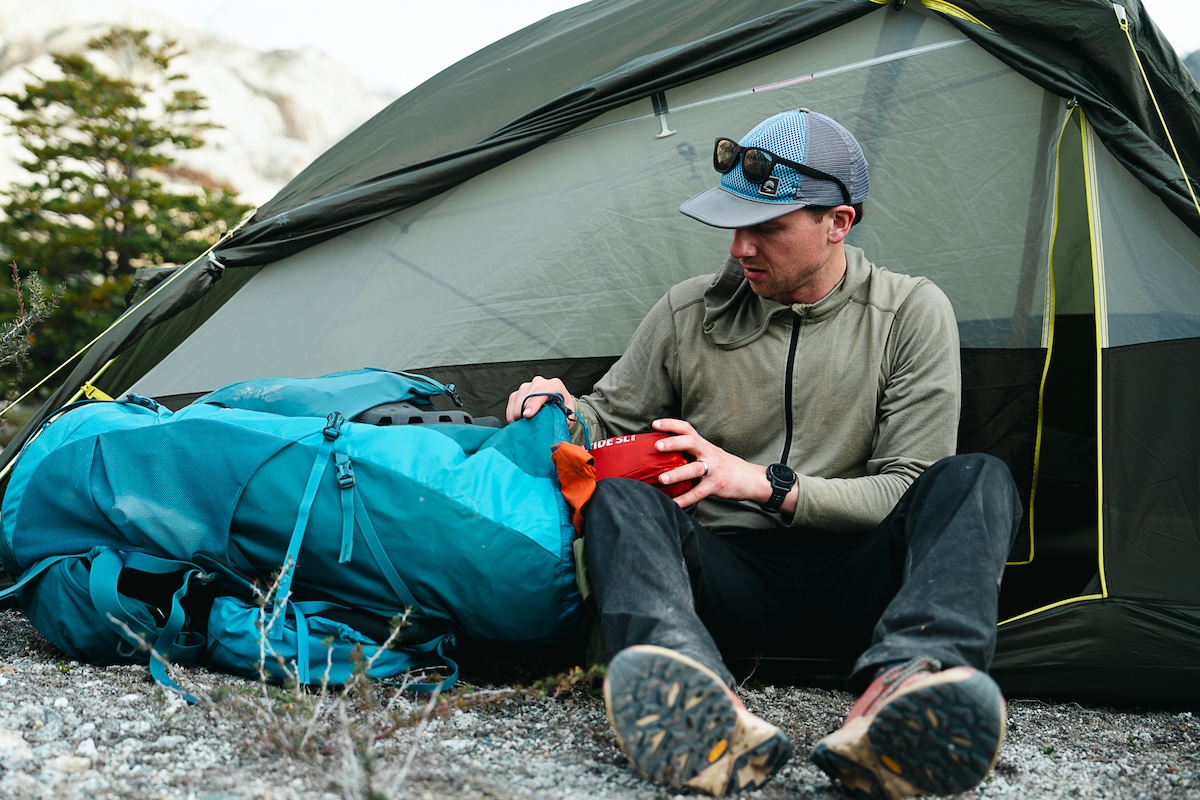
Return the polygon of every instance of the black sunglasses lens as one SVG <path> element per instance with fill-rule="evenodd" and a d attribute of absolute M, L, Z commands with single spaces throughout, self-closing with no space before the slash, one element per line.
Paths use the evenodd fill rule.
<path fill-rule="evenodd" d="M 731 139 L 721 138 L 716 141 L 714 151 L 714 167 L 719 173 L 724 174 L 733 169 L 736 164 L 740 149 L 739 145 Z"/>
<path fill-rule="evenodd" d="M 742 158 L 742 171 L 748 181 L 756 185 L 761 185 L 771 173 L 775 161 L 767 151 L 757 148 L 750 148 L 743 151 Z"/>

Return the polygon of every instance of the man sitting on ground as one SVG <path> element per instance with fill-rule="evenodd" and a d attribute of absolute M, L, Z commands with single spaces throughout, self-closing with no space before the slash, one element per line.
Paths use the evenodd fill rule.
<path fill-rule="evenodd" d="M 860 652 L 848 685 L 863 693 L 842 728 L 821 740 L 810 757 L 847 788 L 873 798 L 962 792 L 980 782 L 997 759 L 1007 720 L 1001 692 L 986 672 L 994 651 L 1000 579 L 1022 509 L 1008 469 L 992 456 L 955 455 L 960 389 L 957 325 L 949 301 L 930 280 L 884 271 L 843 240 L 862 216 L 868 185 L 867 162 L 855 137 L 829 117 L 802 109 L 772 116 L 738 140 L 717 139 L 713 155 L 721 183 L 682 204 L 684 215 L 733 232 L 730 258 L 718 274 L 690 279 L 670 289 L 637 329 L 624 355 L 587 395 L 574 399 L 559 379 L 534 378 L 511 394 L 507 418 L 534 414 L 550 391 L 583 416 L 595 438 L 653 430 L 672 434 L 656 446 L 691 458 L 658 478 L 665 487 L 697 481 L 674 499 L 642 482 L 602 479 L 585 511 L 585 563 L 610 661 L 604 691 L 608 714 L 625 754 L 644 776 L 673 787 L 693 787 L 714 795 L 761 786 L 790 756 L 793 747 L 783 732 L 743 708 L 721 653 L 797 647 L 813 652 Z"/>

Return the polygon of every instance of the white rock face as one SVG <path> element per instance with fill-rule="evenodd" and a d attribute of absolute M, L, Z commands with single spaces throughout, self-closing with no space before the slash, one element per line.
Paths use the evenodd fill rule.
<path fill-rule="evenodd" d="M 207 97 L 210 120 L 225 127 L 206 133 L 206 147 L 180 154 L 178 163 L 198 179 L 234 188 L 243 201 L 259 206 L 326 149 L 387 105 L 393 97 L 370 92 L 352 73 L 316 49 L 261 52 L 189 27 L 123 0 L 0 0 L 0 92 L 18 92 L 35 78 L 53 76 L 54 67 L 49 52 L 82 52 L 88 40 L 115 26 L 149 30 L 174 39 L 188 52 L 174 61 L 173 68 L 190 76 L 186 85 Z M 16 160 L 27 156 L 6 123 L 0 120 L 0 185 L 25 178 Z M 0 114 L 10 114 L 12 105 L 0 100 Z"/>

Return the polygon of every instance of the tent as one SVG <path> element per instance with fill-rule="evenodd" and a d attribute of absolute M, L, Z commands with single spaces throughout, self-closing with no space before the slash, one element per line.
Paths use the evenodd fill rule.
<path fill-rule="evenodd" d="M 456 384 L 475 414 L 497 413 L 510 389 L 533 374 L 557 374 L 580 393 L 613 361 L 650 305 L 675 281 L 718 268 L 729 236 L 681 217 L 677 205 L 715 180 L 708 157 L 714 136 L 740 134 L 773 112 L 801 106 L 829 113 L 859 135 L 872 168 L 872 194 L 852 240 L 889 269 L 928 275 L 948 293 L 959 317 L 965 382 L 959 449 L 995 453 L 1010 465 L 1027 498 L 1024 530 L 1004 579 L 996 676 L 1010 695 L 1200 700 L 1200 427 L 1189 397 L 1200 355 L 1200 210 L 1187 175 L 1200 175 L 1200 90 L 1137 0 L 804 0 L 595 0 L 552 16 L 475 53 L 401 98 L 316 160 L 217 248 L 153 287 L 73 367 L 39 419 L 90 383 L 113 396 L 132 391 L 176 406 L 220 385 L 263 375 L 311 376 L 364 365 L 413 370 Z M 836 674 L 839 664 L 787 660 L 800 674 Z M 9 462 L 36 419 L 1 456 Z"/>

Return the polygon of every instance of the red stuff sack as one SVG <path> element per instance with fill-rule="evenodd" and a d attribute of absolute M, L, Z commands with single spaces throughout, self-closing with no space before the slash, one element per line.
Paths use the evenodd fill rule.
<path fill-rule="evenodd" d="M 655 447 L 656 441 L 675 434 L 653 432 L 612 437 L 592 443 L 590 453 L 593 459 L 596 478 L 620 477 L 645 482 L 672 497 L 679 496 L 692 488 L 699 481 L 695 480 L 663 485 L 658 479 L 661 474 L 683 465 L 693 460 L 690 454 L 681 452 L 660 452 Z"/>

